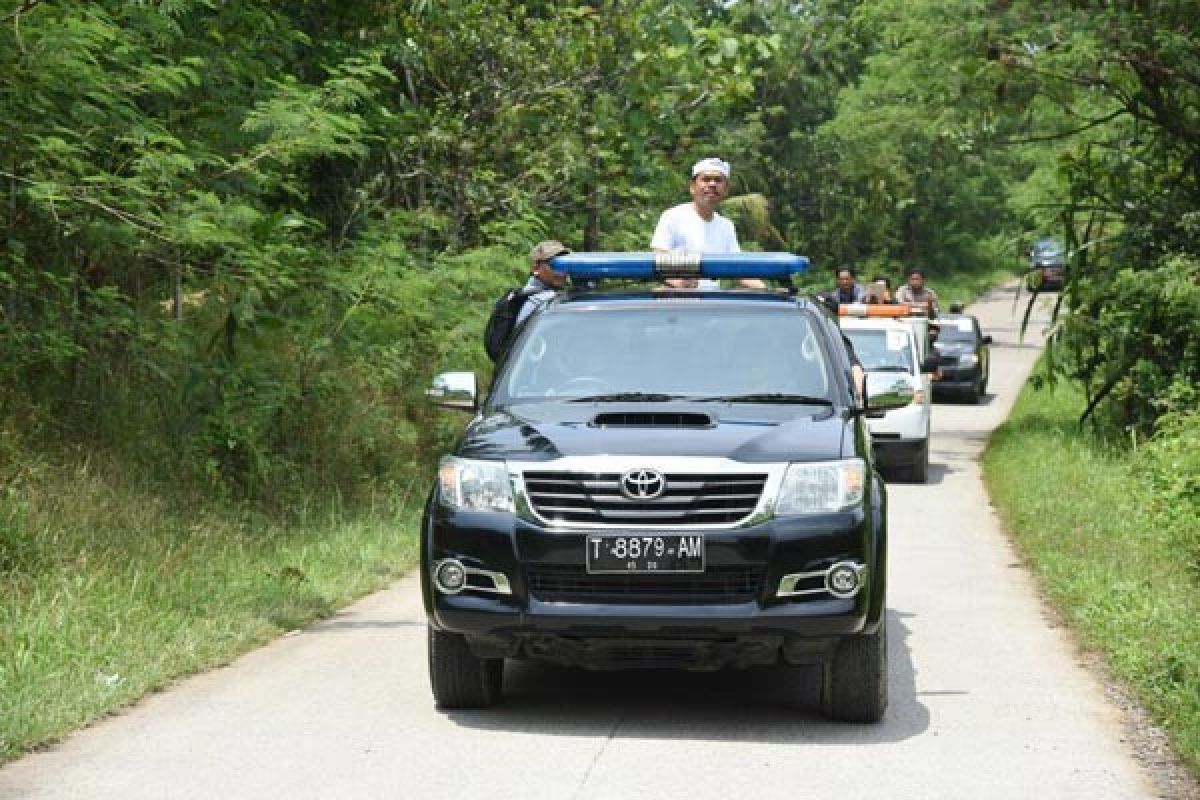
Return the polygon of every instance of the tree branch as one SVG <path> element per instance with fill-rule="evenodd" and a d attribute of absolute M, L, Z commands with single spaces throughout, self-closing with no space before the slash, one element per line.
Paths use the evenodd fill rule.
<path fill-rule="evenodd" d="M 6 23 L 17 18 L 23 14 L 29 12 L 41 2 L 41 0 L 23 0 L 19 7 L 2 18 L 0 18 L 0 23 Z"/>
<path fill-rule="evenodd" d="M 99 209 L 124 223 L 161 241 L 171 243 L 172 240 L 158 232 L 159 225 L 153 221 L 142 219 L 130 213 L 108 205 L 98 200 L 86 196 L 85 191 L 77 187 L 65 187 L 70 197 L 79 202 Z M 29 185 L 36 185 L 35 181 L 4 170 L 0 170 L 0 176 Z"/>
<path fill-rule="evenodd" d="M 1000 140 L 995 143 L 1002 146 L 1010 145 L 1025 144 L 1040 142 L 1053 141 L 1068 138 L 1093 128 L 1101 126 L 1129 112 L 1126 108 L 1120 108 L 1100 118 L 1091 120 L 1085 124 L 1075 128 L 1050 134 L 1014 139 Z"/>

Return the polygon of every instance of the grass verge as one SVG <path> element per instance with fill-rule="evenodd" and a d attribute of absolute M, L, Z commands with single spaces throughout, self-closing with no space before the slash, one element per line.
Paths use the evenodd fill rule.
<path fill-rule="evenodd" d="M 1063 384 L 1041 391 L 1025 387 L 1008 421 L 994 434 L 984 458 L 984 470 L 991 496 L 1024 558 L 1034 567 L 1057 610 L 1072 623 L 1084 647 L 1102 654 L 1112 673 L 1126 684 L 1168 733 L 1181 759 L 1194 774 L 1200 774 L 1200 586 L 1200 577 L 1190 568 L 1178 519 L 1200 519 L 1196 509 L 1163 508 L 1155 499 L 1154 490 L 1128 454 L 1081 433 L 1076 421 L 1084 400 L 1073 388 Z"/>
<path fill-rule="evenodd" d="M 95 460 L 56 465 L 43 461 L 24 461 L 19 473 L 6 475 L 0 494 L 0 763 L 43 745 L 183 676 L 223 664 L 290 629 L 300 627 L 399 577 L 415 564 L 419 498 L 391 499 L 373 511 L 352 514 L 339 509 L 299 510 L 286 523 L 220 507 L 177 509 L 109 464 L 102 468 Z"/>

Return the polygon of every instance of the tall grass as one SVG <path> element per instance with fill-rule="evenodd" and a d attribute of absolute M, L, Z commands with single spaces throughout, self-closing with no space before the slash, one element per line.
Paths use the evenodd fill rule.
<path fill-rule="evenodd" d="M 1200 772 L 1200 587 L 1193 537 L 1200 524 L 1200 497 L 1168 487 L 1150 472 L 1143 452 L 1148 446 L 1170 454 L 1197 451 L 1197 425 L 1167 433 L 1191 438 L 1191 445 L 1173 440 L 1140 444 L 1138 451 L 1104 442 L 1078 428 L 1077 420 L 1084 399 L 1072 388 L 1062 384 L 1041 391 L 1025 388 L 1008 422 L 993 437 L 983 463 L 991 495 L 1023 555 L 1041 577 L 1054 603 L 1079 633 L 1083 645 L 1103 654 L 1113 673 L 1131 687 L 1172 738 L 1182 758 L 1194 772 Z M 1195 455 L 1190 462 L 1176 457 L 1173 467 L 1182 473 L 1195 468 Z M 1155 471 L 1162 469 L 1162 458 L 1149 459 Z"/>
<path fill-rule="evenodd" d="M 352 512 L 330 504 L 323 508 L 295 509 L 287 520 L 265 518 L 249 511 L 177 502 L 134 477 L 121 465 L 92 458 L 65 459 L 57 464 L 28 452 L 17 469 L 9 462 L 0 496 L 0 763 L 56 738 L 185 675 L 226 663 L 244 651 L 330 613 L 343 604 L 404 574 L 415 561 L 419 492 L 381 498 L 374 507 Z"/>

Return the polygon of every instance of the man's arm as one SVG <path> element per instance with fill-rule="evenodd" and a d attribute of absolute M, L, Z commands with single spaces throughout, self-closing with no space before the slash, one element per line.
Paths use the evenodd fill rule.
<path fill-rule="evenodd" d="M 657 252 L 668 252 L 675 248 L 677 238 L 671 220 L 671 216 L 667 210 L 660 214 L 650 244 L 651 250 Z"/>
<path fill-rule="evenodd" d="M 855 351 L 852 341 L 843 332 L 842 337 L 851 365 L 851 372 L 853 377 L 854 387 L 860 405 L 865 397 L 865 371 Z"/>

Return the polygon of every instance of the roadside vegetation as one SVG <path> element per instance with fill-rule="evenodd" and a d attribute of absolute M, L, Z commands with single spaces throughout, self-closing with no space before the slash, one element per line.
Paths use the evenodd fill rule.
<path fill-rule="evenodd" d="M 840 264 L 900 281 L 907 267 L 920 266 L 947 302 L 966 299 L 1025 268 L 1027 246 L 1040 235 L 1058 235 L 1071 253 L 1043 381 L 1081 389 L 1075 413 L 1095 429 L 1122 431 L 1105 446 L 1114 463 L 1140 463 L 1150 436 L 1194 443 L 1200 380 L 1200 85 L 1193 3 L 980 3 L 975 0 L 848 0 L 664 3 L 658 0 L 408 2 L 11 0 L 0 4 L 0 762 L 171 680 L 317 617 L 404 571 L 410 562 L 415 513 L 441 451 L 463 420 L 429 410 L 421 395 L 432 374 L 449 367 L 489 371 L 478 336 L 490 301 L 524 276 L 529 246 L 546 237 L 589 251 L 645 249 L 659 210 L 686 198 L 685 171 L 696 158 L 718 154 L 733 162 L 733 196 L 724 204 L 746 249 L 797 251 L 814 262 L 804 288 L 829 287 Z M 1179 492 L 1167 447 L 1158 467 L 1133 473 L 1132 493 Z"/>
<path fill-rule="evenodd" d="M 335 505 L 290 509 L 286 514 L 269 514 L 211 503 L 189 503 L 151 481 L 128 473 L 129 464 L 97 454 L 34 452 L 25 449 L 22 469 L 5 474 L 0 526 L 0 724 L 0 762 L 58 737 L 183 676 L 227 663 L 237 655 L 293 629 L 329 615 L 352 599 L 401 577 L 416 560 L 416 522 L 422 497 L 403 486 L 350 514 Z"/>
<path fill-rule="evenodd" d="M 1200 774 L 1200 617 L 1200 420 L 1195 413 L 1162 418 L 1156 436 L 1133 447 L 1129 441 L 1114 442 L 1077 424 L 1083 396 L 1079 389 L 1063 383 L 1040 391 L 1026 387 L 1008 421 L 994 434 L 983 461 L 990 494 L 1024 559 L 1040 578 L 1053 605 L 1076 632 L 1083 648 L 1101 654 L 1110 672 L 1127 685 L 1170 735 L 1183 762 Z"/>

